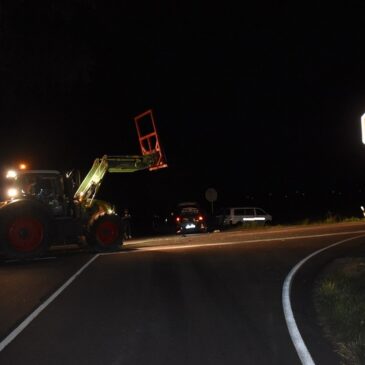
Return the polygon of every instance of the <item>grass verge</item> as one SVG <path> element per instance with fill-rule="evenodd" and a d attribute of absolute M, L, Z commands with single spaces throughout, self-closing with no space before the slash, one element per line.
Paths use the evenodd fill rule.
<path fill-rule="evenodd" d="M 297 222 L 294 224 L 301 225 L 306 225 L 325 224 L 346 223 L 355 222 L 360 222 L 364 220 L 363 218 L 355 217 L 342 217 L 333 215 L 329 215 L 322 219 L 311 219 L 307 218 Z"/>
<path fill-rule="evenodd" d="M 339 355 L 343 364 L 350 365 L 356 365 L 365 364 L 365 258 L 347 258 L 336 260 L 326 268 L 320 276 L 315 284 L 314 291 L 314 301 L 319 321 L 324 331 L 325 335 L 333 345 L 334 349 Z"/>

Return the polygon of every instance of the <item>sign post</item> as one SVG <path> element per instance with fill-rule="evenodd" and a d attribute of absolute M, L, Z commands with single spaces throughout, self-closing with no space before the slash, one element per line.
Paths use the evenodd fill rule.
<path fill-rule="evenodd" d="M 211 204 L 211 213 L 213 216 L 214 211 L 213 206 L 213 202 L 217 200 L 217 191 L 213 188 L 208 188 L 205 193 L 205 196 L 208 202 L 209 201 Z"/>

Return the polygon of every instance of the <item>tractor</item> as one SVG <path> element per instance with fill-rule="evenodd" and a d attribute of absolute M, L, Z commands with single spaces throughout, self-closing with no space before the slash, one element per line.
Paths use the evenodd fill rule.
<path fill-rule="evenodd" d="M 123 242 L 123 227 L 122 220 L 111 203 L 96 199 L 97 194 L 106 173 L 129 173 L 146 169 L 155 170 L 167 167 L 165 156 L 161 148 L 158 135 L 156 129 L 152 110 L 148 110 L 134 118 L 141 150 L 141 155 L 135 155 L 113 156 L 105 155 L 100 158 L 96 158 L 90 170 L 82 180 L 78 170 L 73 170 L 63 173 L 57 170 L 13 170 L 8 172 L 6 177 L 7 187 L 5 200 L 0 203 L 0 252 L 7 258 L 24 259 L 42 256 L 47 252 L 52 245 L 69 244 L 85 244 L 98 252 L 107 252 L 119 250 Z M 142 133 L 142 130 L 149 130 L 149 133 Z"/>

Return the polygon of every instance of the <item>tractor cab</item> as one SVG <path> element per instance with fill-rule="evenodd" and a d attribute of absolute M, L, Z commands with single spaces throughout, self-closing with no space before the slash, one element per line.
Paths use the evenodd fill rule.
<path fill-rule="evenodd" d="M 65 192 L 62 174 L 58 171 L 54 170 L 21 170 L 8 172 L 5 190 L 6 194 L 6 200 L 10 202 L 16 199 L 34 199 L 39 201 L 46 205 L 51 211 L 51 215 L 56 216 L 60 216 L 65 214 Z"/>

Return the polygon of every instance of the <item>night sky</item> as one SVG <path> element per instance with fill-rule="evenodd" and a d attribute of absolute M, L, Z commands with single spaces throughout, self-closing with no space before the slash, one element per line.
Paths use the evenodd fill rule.
<path fill-rule="evenodd" d="M 95 158 L 104 155 L 139 154 L 139 147 L 132 117 L 148 109 L 153 109 L 158 129 L 169 165 L 168 169 L 152 172 L 143 171 L 133 174 L 107 175 L 100 192 L 101 197 L 114 201 L 121 208 L 128 205 L 135 216 L 169 209 L 180 201 L 193 200 L 209 205 L 204 196 L 207 187 L 218 191 L 217 208 L 226 205 L 260 206 L 281 219 L 322 216 L 329 211 L 340 214 L 360 214 L 359 206 L 365 203 L 365 146 L 361 145 L 360 115 L 365 112 L 365 29 L 363 1 L 327 3 L 292 2 L 288 4 L 266 1 L 238 4 L 164 1 L 128 2 L 106 2 L 93 0 L 41 1 L 0 0 L 0 90 L 1 102 L 0 113 L 2 141 L 0 163 L 4 169 L 21 160 L 28 161 L 31 167 L 65 170 L 78 167 L 85 174 Z"/>

